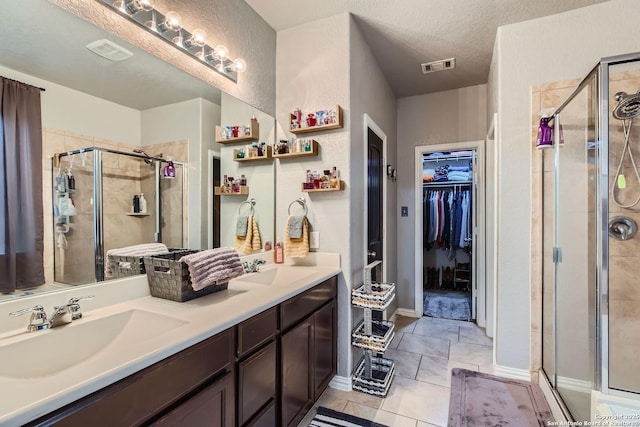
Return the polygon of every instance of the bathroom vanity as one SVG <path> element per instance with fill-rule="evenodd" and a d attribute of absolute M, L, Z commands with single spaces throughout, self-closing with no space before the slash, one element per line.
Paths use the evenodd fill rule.
<path fill-rule="evenodd" d="M 184 303 L 177 303 L 147 296 L 90 311 L 78 323 L 33 334 L 78 334 L 83 321 L 87 325 L 132 312 L 121 333 L 105 346 L 73 366 L 48 375 L 44 372 L 32 374 L 38 378 L 0 378 L 0 386 L 6 391 L 19 381 L 41 385 L 28 395 L 12 397 L 1 405 L 0 425 L 119 426 L 137 425 L 170 426 L 296 426 L 327 386 L 336 371 L 337 346 L 336 339 L 336 291 L 339 262 L 336 254 L 333 265 L 266 266 L 262 271 L 245 275 L 231 281 L 227 290 Z M 149 334 L 135 335 L 136 316 L 144 316 L 148 323 L 160 324 L 166 332 L 149 325 Z M 94 331 L 102 337 L 109 327 Z M 8 407 L 28 401 L 27 407 Z M 55 357 L 56 351 L 49 348 L 49 357 Z M 74 344 L 82 349 L 84 339 Z"/>

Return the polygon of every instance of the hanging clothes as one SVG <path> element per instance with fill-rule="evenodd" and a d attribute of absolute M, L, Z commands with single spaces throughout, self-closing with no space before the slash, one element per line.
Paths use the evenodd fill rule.
<path fill-rule="evenodd" d="M 449 250 L 469 247 L 471 235 L 471 192 L 467 190 L 428 190 L 423 193 L 423 247 L 429 249 L 436 247 Z"/>

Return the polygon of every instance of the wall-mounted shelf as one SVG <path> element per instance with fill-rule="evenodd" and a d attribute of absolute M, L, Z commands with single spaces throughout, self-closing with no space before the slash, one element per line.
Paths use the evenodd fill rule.
<path fill-rule="evenodd" d="M 306 192 L 324 192 L 343 191 L 344 189 L 344 181 L 340 180 L 340 184 L 339 187 L 333 188 L 307 189 L 304 188 L 304 184 L 305 183 L 301 184 L 301 191 Z"/>
<path fill-rule="evenodd" d="M 343 128 L 343 110 L 338 104 L 335 109 L 336 113 L 336 118 L 337 122 L 335 123 L 321 125 L 309 127 L 306 127 L 306 121 L 303 119 L 302 121 L 305 127 L 297 128 L 291 128 L 291 122 L 296 119 L 294 114 L 290 114 L 289 123 L 289 131 L 294 134 L 301 134 L 315 132 L 319 132 L 327 130 L 338 129 Z"/>
<path fill-rule="evenodd" d="M 216 126 L 216 142 L 223 144 L 236 143 L 253 141 L 257 141 L 259 138 L 259 125 L 257 120 L 250 120 L 250 134 L 236 137 L 232 138 L 223 138 L 223 132 L 224 128 L 220 126 Z"/>
<path fill-rule="evenodd" d="M 279 158 L 283 159 L 288 158 L 295 158 L 315 156 L 319 155 L 319 145 L 316 140 L 311 140 L 311 151 L 305 151 L 301 152 L 291 153 L 278 154 L 274 152 L 273 155 L 274 158 Z"/>
<path fill-rule="evenodd" d="M 128 212 L 124 214 L 128 216 L 139 217 L 145 217 L 150 215 L 151 214 L 147 212 L 143 213 L 136 213 Z"/>
<path fill-rule="evenodd" d="M 249 193 L 249 187 L 247 186 L 240 186 L 240 192 L 224 192 L 222 187 L 215 187 L 214 193 L 215 195 L 228 196 L 235 196 L 248 195 Z"/>
<path fill-rule="evenodd" d="M 258 161 L 269 160 L 273 158 L 273 153 L 272 146 L 267 146 L 265 155 L 261 156 L 248 157 L 238 158 L 237 155 L 240 151 L 240 149 L 233 149 L 233 160 L 237 162 L 249 162 Z M 245 157 L 247 154 L 245 151 Z"/>

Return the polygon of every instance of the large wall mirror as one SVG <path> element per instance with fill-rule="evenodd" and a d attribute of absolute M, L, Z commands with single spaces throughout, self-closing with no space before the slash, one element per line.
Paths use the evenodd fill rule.
<path fill-rule="evenodd" d="M 106 260 L 96 265 L 95 205 L 101 202 L 103 227 L 102 257 L 110 250 L 159 240 L 173 248 L 201 249 L 236 245 L 236 225 L 244 201 L 256 200 L 252 210 L 259 225 L 262 242 L 274 240 L 275 189 L 273 160 L 261 162 L 237 162 L 233 154 L 248 143 L 220 144 L 216 142 L 217 127 L 250 125 L 254 118 L 260 129 L 258 142 L 273 144 L 275 122 L 274 118 L 153 56 L 123 40 L 44 0 L 9 0 L 2 3 L 3 24 L 0 28 L 0 75 L 44 88 L 42 96 L 45 250 L 44 258 L 47 283 L 39 290 L 53 290 L 70 285 L 93 283 L 98 280 Z M 85 47 L 98 40 L 107 40 L 133 54 L 130 58 L 120 61 L 107 60 Z M 214 186 L 223 175 L 246 178 L 248 191 L 238 196 L 215 195 Z M 56 203 L 63 194 L 73 200 L 74 208 L 62 219 Z M 143 194 L 147 207 L 146 215 L 133 215 L 133 196 Z M 73 175 L 75 188 L 63 191 L 56 186 L 56 177 Z M 169 158 L 174 162 L 176 178 L 164 179 Z M 100 173 L 102 184 L 101 194 L 96 194 L 95 176 Z M 62 154 L 55 163 L 50 159 L 55 153 Z M 113 19 L 125 19 L 114 14 Z"/>

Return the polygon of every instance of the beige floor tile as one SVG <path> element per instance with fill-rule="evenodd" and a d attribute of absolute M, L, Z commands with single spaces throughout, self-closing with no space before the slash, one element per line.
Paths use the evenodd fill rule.
<path fill-rule="evenodd" d="M 446 359 L 427 355 L 423 355 L 421 361 L 416 378 L 417 380 L 443 386 L 450 387 L 451 379 L 451 370 L 454 368 L 462 368 L 475 371 L 478 371 L 478 366 L 476 365 L 455 361 L 451 361 Z"/>
<path fill-rule="evenodd" d="M 413 334 L 422 335 L 454 341 L 458 341 L 460 326 L 434 321 L 428 317 L 424 317 L 417 322 L 413 331 Z M 466 331 L 469 328 L 465 328 Z"/>
<path fill-rule="evenodd" d="M 347 404 L 348 400 L 343 396 L 337 393 L 332 388 L 327 388 L 323 393 L 315 404 L 316 407 L 321 406 L 338 411 L 342 411 Z"/>
<path fill-rule="evenodd" d="M 440 426 L 435 424 L 427 423 L 422 421 L 418 421 L 417 426 L 418 427 L 445 427 L 445 425 Z"/>
<path fill-rule="evenodd" d="M 420 354 L 398 350 L 390 349 L 385 352 L 384 357 L 395 361 L 395 375 L 413 379 L 415 379 L 418 368 L 420 364 L 421 356 Z"/>
<path fill-rule="evenodd" d="M 460 328 L 460 332 L 459 341 L 462 342 L 470 343 L 488 346 L 493 346 L 493 340 L 487 336 L 483 330 L 479 328 Z"/>
<path fill-rule="evenodd" d="M 404 334 L 403 332 L 395 332 L 395 333 L 394 337 L 389 345 L 388 349 L 397 349 L 398 346 Z"/>
<path fill-rule="evenodd" d="M 426 317 L 426 316 L 421 319 L 428 319 L 435 324 L 445 325 L 458 326 L 464 328 L 475 328 L 478 326 L 473 322 L 463 321 L 459 320 L 445 319 Z"/>
<path fill-rule="evenodd" d="M 382 403 L 381 409 L 385 411 L 438 425 L 444 426 L 447 424 L 450 389 L 449 388 L 427 383 L 396 376 L 394 379 L 389 393 Z"/>
<path fill-rule="evenodd" d="M 379 409 L 375 409 L 352 402 L 349 402 L 344 409 L 345 413 L 369 420 L 391 427 L 416 427 L 417 420 L 381 410 Z"/>
<path fill-rule="evenodd" d="M 411 333 L 419 319 L 410 317 L 402 316 L 397 316 L 395 320 L 395 332 L 406 332 Z"/>
<path fill-rule="evenodd" d="M 475 344 L 458 342 L 452 342 L 450 346 L 449 360 L 462 362 L 477 365 L 491 365 L 493 360 L 492 347 Z"/>
<path fill-rule="evenodd" d="M 433 355 L 439 357 L 448 358 L 449 352 L 449 340 L 447 340 L 420 335 L 410 334 L 405 334 L 397 349 L 405 351 L 421 354 Z"/>
<path fill-rule="evenodd" d="M 377 409 L 379 408 L 382 402 L 382 398 L 357 391 L 353 391 L 347 392 L 341 390 L 333 389 L 329 387 L 323 394 L 323 396 L 328 393 L 330 393 L 331 397 L 335 399 L 345 400 L 357 403 Z"/>

